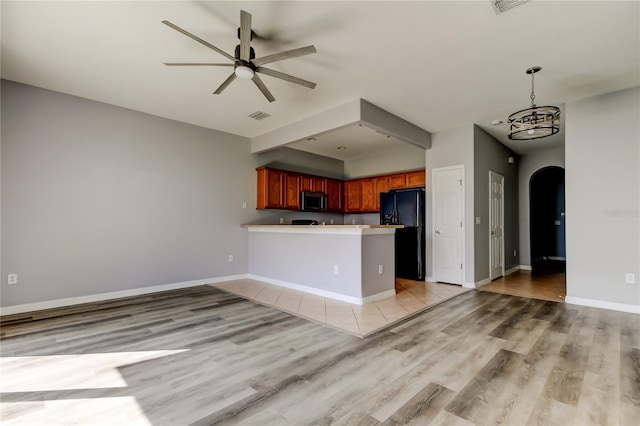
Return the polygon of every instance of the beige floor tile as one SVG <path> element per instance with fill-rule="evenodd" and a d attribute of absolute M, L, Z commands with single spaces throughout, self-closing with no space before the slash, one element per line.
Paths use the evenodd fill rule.
<path fill-rule="evenodd" d="M 257 295 L 255 299 L 263 303 L 271 305 L 275 305 L 276 302 L 284 288 L 270 285 L 265 285 L 261 291 Z"/>
<path fill-rule="evenodd" d="M 298 312 L 299 315 L 310 318 L 317 321 L 325 322 L 326 320 L 325 301 L 324 297 L 303 293 L 301 298 L 299 307 Z"/>
<path fill-rule="evenodd" d="M 278 298 L 274 304 L 276 307 L 292 312 L 296 313 L 298 312 L 302 295 L 302 292 L 296 290 L 288 289 L 283 289 Z"/>
<path fill-rule="evenodd" d="M 387 322 L 391 322 L 396 321 L 408 315 L 409 311 L 405 308 L 393 298 L 374 302 L 379 309 L 381 311 Z"/>
<path fill-rule="evenodd" d="M 257 295 L 264 289 L 267 284 L 256 281 L 250 281 L 244 286 L 238 290 L 238 294 L 240 294 L 244 296 L 252 299 L 256 299 Z"/>

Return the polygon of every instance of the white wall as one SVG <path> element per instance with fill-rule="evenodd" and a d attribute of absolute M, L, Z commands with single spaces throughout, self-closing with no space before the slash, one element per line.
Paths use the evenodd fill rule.
<path fill-rule="evenodd" d="M 473 225 L 474 217 L 474 125 L 468 125 L 463 127 L 432 134 L 432 148 L 426 151 L 426 168 L 427 178 L 425 202 L 426 208 L 426 248 L 425 252 L 426 258 L 426 277 L 433 277 L 432 256 L 432 239 L 433 233 L 431 219 L 433 215 L 432 200 L 432 169 L 437 168 L 458 165 L 464 165 L 465 181 L 465 211 L 464 215 L 465 229 L 465 253 L 464 257 L 465 269 L 465 281 L 469 284 L 474 283 L 475 272 L 474 251 L 474 229 Z"/>
<path fill-rule="evenodd" d="M 248 273 L 246 230 L 239 225 L 257 219 L 255 166 L 248 139 L 80 98 L 2 80 L 2 284 L 2 306 L 11 306 Z M 7 273 L 18 273 L 18 285 L 7 285 Z M 228 254 L 234 254 L 234 263 L 228 263 Z"/>
<path fill-rule="evenodd" d="M 640 87 L 572 102 L 566 105 L 566 140 L 565 144 L 566 164 L 567 302 L 571 302 L 640 311 Z M 637 284 L 625 284 L 625 273 L 635 273 Z"/>
<path fill-rule="evenodd" d="M 530 199 L 529 186 L 531 177 L 534 173 L 542 168 L 550 166 L 558 166 L 564 168 L 565 164 L 565 154 L 564 147 L 559 147 L 530 152 L 520 158 L 519 169 L 519 237 L 520 265 L 531 266 L 530 237 Z"/>

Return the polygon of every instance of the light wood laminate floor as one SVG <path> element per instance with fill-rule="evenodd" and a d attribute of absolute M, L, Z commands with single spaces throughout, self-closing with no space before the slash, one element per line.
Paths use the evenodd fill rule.
<path fill-rule="evenodd" d="M 54 425 L 59 424 L 104 425 L 211 425 L 215 424 L 272 425 L 404 425 L 636 425 L 640 416 L 640 316 L 605 310 L 479 291 L 467 292 L 367 338 L 356 337 L 208 286 L 203 286 L 135 297 L 3 318 L 0 358 L 0 420 L 3 425 Z"/>
<path fill-rule="evenodd" d="M 363 305 L 352 304 L 302 292 L 250 279 L 243 279 L 213 284 L 213 286 L 252 300 L 340 330 L 361 337 L 367 336 L 429 308 L 470 290 L 457 285 L 424 282 L 401 279 L 396 279 L 396 295 L 374 302 Z"/>
<path fill-rule="evenodd" d="M 530 271 L 520 270 L 506 276 L 498 278 L 490 283 L 480 287 L 479 290 L 483 291 L 487 291 L 546 300 L 564 302 L 566 295 L 566 276 L 564 272 L 552 271 L 534 274 Z"/>

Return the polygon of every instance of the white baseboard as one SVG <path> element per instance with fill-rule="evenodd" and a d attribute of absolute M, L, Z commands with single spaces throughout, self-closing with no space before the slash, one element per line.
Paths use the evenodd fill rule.
<path fill-rule="evenodd" d="M 160 285 L 132 289 L 98 294 L 60 299 L 3 307 L 0 308 L 0 315 L 8 315 L 74 305 L 78 304 L 89 303 L 140 295 L 178 289 L 204 285 L 219 282 L 241 279 L 247 277 L 246 273 L 245 275 L 238 275 L 212 278 Z"/>
<path fill-rule="evenodd" d="M 612 310 L 630 313 L 640 314 L 640 305 L 633 305 L 617 303 L 591 299 L 587 299 L 567 296 L 565 299 L 566 303 L 579 305 L 599 308 Z"/>
<path fill-rule="evenodd" d="M 473 289 L 476 288 L 476 284 L 473 282 L 463 282 L 462 287 L 469 288 Z"/>
<path fill-rule="evenodd" d="M 425 277 L 425 281 L 428 282 L 434 283 L 437 282 L 434 277 Z"/>
<path fill-rule="evenodd" d="M 395 295 L 395 289 L 379 293 L 363 298 L 345 295 L 329 291 L 303 285 L 250 274 L 246 277 L 248 278 L 282 287 L 320 296 L 353 304 L 361 305 L 386 298 Z"/>
<path fill-rule="evenodd" d="M 532 266 L 530 265 L 519 265 L 519 269 L 521 270 L 525 270 L 530 271 L 532 270 Z"/>
<path fill-rule="evenodd" d="M 487 284 L 491 283 L 491 279 L 490 278 L 486 278 L 486 279 L 481 280 L 475 283 L 475 287 L 477 288 Z"/>
<path fill-rule="evenodd" d="M 521 266 L 519 265 L 504 271 L 506 272 L 503 274 L 506 276 L 507 276 L 511 274 L 516 272 L 521 269 Z"/>

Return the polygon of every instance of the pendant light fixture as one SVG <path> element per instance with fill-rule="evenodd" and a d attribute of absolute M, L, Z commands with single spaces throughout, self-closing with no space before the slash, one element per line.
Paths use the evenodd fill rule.
<path fill-rule="evenodd" d="M 508 138 L 514 140 L 527 140 L 543 138 L 558 133 L 560 128 L 560 109 L 555 106 L 536 106 L 535 102 L 534 85 L 534 74 L 540 71 L 542 68 L 538 66 L 527 68 L 526 73 L 531 75 L 531 104 L 530 108 L 518 111 L 510 115 L 508 119 L 509 129 Z"/>

